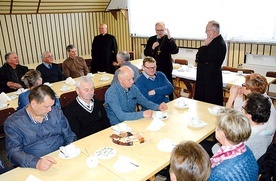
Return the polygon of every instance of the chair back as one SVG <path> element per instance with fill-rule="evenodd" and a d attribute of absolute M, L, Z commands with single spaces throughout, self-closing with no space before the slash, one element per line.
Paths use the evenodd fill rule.
<path fill-rule="evenodd" d="M 85 61 L 89 70 L 90 73 L 91 71 L 91 67 L 92 59 L 85 59 Z"/>
<path fill-rule="evenodd" d="M 94 92 L 95 97 L 100 100 L 104 102 L 105 101 L 104 96 L 105 98 L 105 93 L 109 87 L 110 86 L 103 86 L 105 87 L 97 88 L 95 89 Z"/>
<path fill-rule="evenodd" d="M 77 95 L 76 91 L 70 91 L 72 92 L 68 92 L 61 94 L 59 100 L 60 98 L 60 102 L 62 110 L 64 110 L 64 108 L 70 104 L 77 96 Z"/>
<path fill-rule="evenodd" d="M 177 63 L 183 65 L 188 65 L 188 60 L 184 59 L 175 59 L 175 63 Z"/>
<path fill-rule="evenodd" d="M 276 78 L 276 72 L 270 71 L 269 70 L 266 74 L 266 77 L 272 77 Z"/>
<path fill-rule="evenodd" d="M 233 72 L 238 72 L 238 69 L 233 67 L 225 66 L 224 65 L 221 69 L 221 70 L 225 70 Z"/>
<path fill-rule="evenodd" d="M 254 73 L 254 70 L 250 69 L 245 69 L 239 68 L 238 71 L 243 71 L 244 74 L 250 74 Z"/>
<path fill-rule="evenodd" d="M 5 136 L 4 127 L 4 123 L 7 118 L 13 113 L 15 112 L 15 109 L 13 108 L 8 108 L 0 110 L 0 138 L 4 138 Z"/>

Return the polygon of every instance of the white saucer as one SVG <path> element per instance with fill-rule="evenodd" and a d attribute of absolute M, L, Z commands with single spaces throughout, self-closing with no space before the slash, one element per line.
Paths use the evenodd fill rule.
<path fill-rule="evenodd" d="M 192 118 L 187 121 L 187 125 L 193 128 L 200 128 L 205 126 L 206 125 L 208 124 L 205 122 L 204 122 L 198 118 L 192 117 L 194 118 Z M 192 121 L 193 119 L 197 119 L 198 123 L 196 124 L 195 125 Z"/>
<path fill-rule="evenodd" d="M 18 96 L 14 94 L 13 94 L 9 96 L 11 100 L 13 100 L 17 98 L 18 98 Z"/>
<path fill-rule="evenodd" d="M 65 155 L 61 152 L 59 152 L 59 157 L 63 159 L 71 159 L 77 157 L 81 152 L 82 151 L 78 148 L 76 148 L 76 150 L 75 154 L 69 155 L 67 156 L 69 157 L 65 157 Z"/>
<path fill-rule="evenodd" d="M 225 74 L 229 74 L 231 72 L 227 70 L 223 70 L 222 73 Z"/>
<path fill-rule="evenodd" d="M 184 103 L 186 104 L 183 106 L 179 106 L 177 102 L 173 104 L 175 105 L 174 106 L 177 108 L 181 109 L 188 108 L 188 104 Z"/>
<path fill-rule="evenodd" d="M 99 159 L 107 159 L 111 158 L 115 156 L 117 152 L 114 148 L 108 147 L 105 147 L 101 148 L 95 151 L 94 156 L 95 156 Z"/>
<path fill-rule="evenodd" d="M 176 145 L 173 141 L 170 146 L 166 146 L 168 145 L 164 146 L 160 141 L 157 145 L 157 147 L 160 151 L 165 152 L 171 152 Z"/>
<path fill-rule="evenodd" d="M 207 108 L 210 114 L 214 115 L 218 115 L 221 111 L 222 108 L 218 107 L 214 106 L 216 107 L 210 108 L 209 107 Z"/>
<path fill-rule="evenodd" d="M 113 168 L 117 171 L 121 173 L 127 173 L 133 171 L 138 168 L 139 168 L 139 167 L 136 162 L 136 161 L 127 157 L 121 157 L 113 164 Z"/>
<path fill-rule="evenodd" d="M 63 88 L 59 89 L 61 93 L 62 92 L 66 92 L 70 90 L 71 88 L 72 87 L 68 87 L 65 89 L 61 89 Z"/>
<path fill-rule="evenodd" d="M 155 118 L 162 120 L 164 120 L 168 119 L 169 116 L 168 113 L 164 112 L 163 114 L 163 118 L 158 118 L 155 116 L 155 112 L 154 112 L 152 117 Z"/>
<path fill-rule="evenodd" d="M 110 78 L 111 77 L 105 76 L 104 76 L 99 79 L 102 81 L 108 81 Z"/>
<path fill-rule="evenodd" d="M 1 108 L 7 107 L 7 105 L 8 104 L 4 103 L 0 105 L 0 109 Z"/>

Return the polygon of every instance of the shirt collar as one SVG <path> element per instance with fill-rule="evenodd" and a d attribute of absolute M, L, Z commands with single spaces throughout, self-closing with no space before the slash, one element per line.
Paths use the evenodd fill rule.
<path fill-rule="evenodd" d="M 33 122 L 33 123 L 38 124 L 44 122 L 44 121 L 48 121 L 48 114 L 46 114 L 42 121 L 42 122 L 36 121 L 30 114 L 27 110 L 26 108 L 26 111 L 29 117 Z"/>
<path fill-rule="evenodd" d="M 149 77 L 151 76 L 147 75 L 143 70 L 142 73 L 146 78 L 151 80 L 154 81 L 156 77 L 156 75 L 155 73 L 154 77 Z"/>
<path fill-rule="evenodd" d="M 47 68 L 51 68 L 50 67 L 51 64 L 48 64 L 44 62 L 43 63 Z"/>
<path fill-rule="evenodd" d="M 94 100 L 93 99 L 91 100 L 89 105 L 85 102 L 78 96 L 76 99 L 79 105 L 81 106 L 87 111 L 91 113 L 92 113 L 94 106 Z"/>

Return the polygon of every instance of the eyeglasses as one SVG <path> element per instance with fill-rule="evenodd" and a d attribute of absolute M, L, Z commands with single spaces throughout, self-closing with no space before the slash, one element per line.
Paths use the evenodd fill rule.
<path fill-rule="evenodd" d="M 144 65 L 145 68 L 149 70 L 153 70 L 157 68 L 157 66 L 151 67 L 147 67 Z"/>
<path fill-rule="evenodd" d="M 246 87 L 246 84 L 244 83 L 243 82 L 242 87 Z"/>
<path fill-rule="evenodd" d="M 163 32 L 165 30 L 163 29 L 159 30 L 157 29 L 156 28 L 156 32 Z"/>
<path fill-rule="evenodd" d="M 52 55 L 48 56 L 44 57 L 46 58 L 54 58 L 54 56 Z"/>

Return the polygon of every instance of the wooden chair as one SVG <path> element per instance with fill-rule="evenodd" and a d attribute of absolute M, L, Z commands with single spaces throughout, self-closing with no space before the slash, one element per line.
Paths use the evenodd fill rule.
<path fill-rule="evenodd" d="M 243 71 L 244 74 L 250 74 L 254 73 L 254 70 L 250 69 L 246 69 L 238 68 L 238 71 Z"/>
<path fill-rule="evenodd" d="M 181 97 L 181 93 L 182 91 L 188 94 L 188 98 L 192 98 L 194 97 L 194 93 L 195 81 L 192 81 L 184 78 L 180 78 L 176 77 L 174 80 L 174 93 L 177 98 L 180 97 Z M 174 62 L 183 65 L 188 65 L 188 60 L 184 59 L 175 59 Z"/>
<path fill-rule="evenodd" d="M 89 69 L 89 72 L 91 72 L 91 67 L 92 59 L 85 59 L 85 61 Z"/>
<path fill-rule="evenodd" d="M 224 66 L 220 69 L 223 70 L 227 70 L 233 72 L 238 72 L 238 69 L 233 67 L 225 66 Z"/>
<path fill-rule="evenodd" d="M 188 65 L 188 60 L 184 59 L 175 59 L 175 63 L 177 63 L 183 65 Z"/>
<path fill-rule="evenodd" d="M 77 96 L 77 95 L 76 91 L 70 91 L 72 92 L 68 92 L 61 94 L 59 100 L 60 98 L 61 109 L 64 110 L 64 108 L 70 104 Z"/>
<path fill-rule="evenodd" d="M 269 87 L 268 86 L 267 94 L 272 100 L 273 104 L 275 104 L 276 96 L 276 92 L 269 91 Z M 276 78 L 276 72 L 270 71 L 269 70 L 266 74 L 266 77 L 272 77 Z M 275 81 L 271 84 L 276 84 L 276 81 Z"/>
<path fill-rule="evenodd" d="M 5 136 L 4 127 L 4 123 L 7 118 L 13 113 L 15 112 L 15 109 L 13 108 L 8 108 L 0 110 L 0 138 L 4 138 Z"/>
<path fill-rule="evenodd" d="M 109 87 L 110 86 L 103 86 L 105 87 L 96 88 L 94 91 L 94 93 L 96 98 L 99 99 L 104 102 L 105 98 L 104 100 L 105 93 Z"/>

